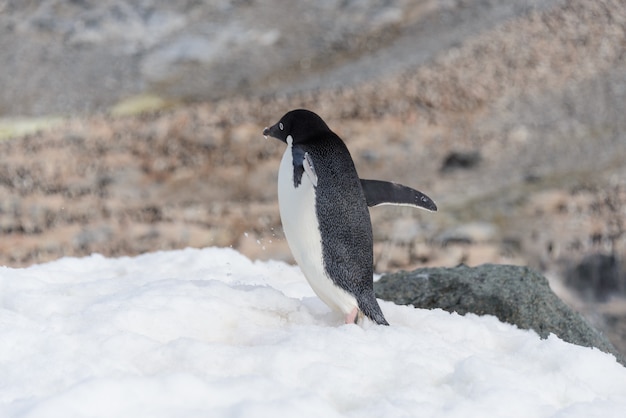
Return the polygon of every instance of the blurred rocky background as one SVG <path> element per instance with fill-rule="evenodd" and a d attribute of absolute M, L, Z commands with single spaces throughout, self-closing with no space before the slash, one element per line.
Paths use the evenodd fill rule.
<path fill-rule="evenodd" d="M 276 175 L 283 144 L 262 138 L 261 131 L 291 108 L 306 107 L 319 113 L 347 143 L 362 177 L 392 180 L 412 186 L 432 196 L 440 208 L 437 214 L 397 207 L 373 208 L 376 271 L 380 273 L 426 266 L 480 265 L 487 262 L 526 265 L 543 273 L 559 296 L 606 332 L 613 343 L 626 354 L 626 3 L 621 0 L 424 0 L 283 2 L 278 0 L 169 1 L 161 0 L 0 0 L 0 265 L 20 267 L 68 256 L 83 256 L 96 252 L 114 257 L 183 247 L 232 246 L 252 258 L 292 260 L 281 230 L 276 199 Z"/>

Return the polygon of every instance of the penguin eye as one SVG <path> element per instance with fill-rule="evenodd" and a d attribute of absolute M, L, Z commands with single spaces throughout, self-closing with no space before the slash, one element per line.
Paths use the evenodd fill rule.
<path fill-rule="evenodd" d="M 284 127 L 282 122 L 279 122 L 279 128 L 281 131 L 285 128 Z"/>

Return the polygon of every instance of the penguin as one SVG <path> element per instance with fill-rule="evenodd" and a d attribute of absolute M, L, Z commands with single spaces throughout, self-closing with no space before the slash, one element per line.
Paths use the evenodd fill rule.
<path fill-rule="evenodd" d="M 379 180 L 360 179 L 350 154 L 343 140 L 329 128 L 320 116 L 306 109 L 298 109 L 287 112 L 276 124 L 264 129 L 263 136 L 277 139 L 287 144 L 278 172 L 278 192 L 279 210 L 285 236 L 294 258 L 314 291 L 330 308 L 343 314 L 347 323 L 360 323 L 365 316 L 379 325 L 389 325 L 376 299 L 373 287 L 373 241 L 371 221 L 368 208 L 385 204 L 410 206 L 432 211 L 438 210 L 436 204 L 425 194 L 403 185 Z"/>

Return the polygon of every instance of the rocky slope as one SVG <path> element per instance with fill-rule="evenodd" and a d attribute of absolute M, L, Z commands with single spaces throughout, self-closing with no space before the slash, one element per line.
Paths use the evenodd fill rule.
<path fill-rule="evenodd" d="M 8 0 L 0 3 L 0 59 L 4 70 L 0 75 L 0 115 L 84 114 L 104 109 L 122 99 L 147 90 L 172 98 L 195 99 L 222 99 L 237 94 L 281 93 L 315 89 L 322 85 L 344 86 L 372 80 L 425 63 L 439 52 L 505 20 L 522 14 L 527 10 L 547 7 L 556 2 L 531 0 L 447 1 L 424 0 L 292 2 L 287 6 L 280 0 L 251 1 L 225 0 L 212 2 L 152 0 L 133 2 L 125 0 L 88 0 L 80 1 L 46 0 L 36 2 Z"/>

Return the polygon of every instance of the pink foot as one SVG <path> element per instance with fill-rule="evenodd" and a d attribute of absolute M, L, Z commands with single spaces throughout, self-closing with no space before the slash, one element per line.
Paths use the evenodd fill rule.
<path fill-rule="evenodd" d="M 358 310 L 358 309 L 356 306 L 347 316 L 346 314 L 345 323 L 348 324 L 355 324 L 357 320 Z"/>

